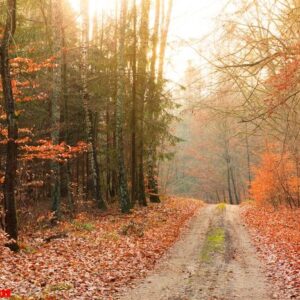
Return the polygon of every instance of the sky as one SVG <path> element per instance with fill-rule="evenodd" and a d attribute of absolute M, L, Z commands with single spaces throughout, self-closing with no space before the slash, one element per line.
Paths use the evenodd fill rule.
<path fill-rule="evenodd" d="M 211 50 L 212 45 L 209 43 L 213 41 L 213 32 L 216 25 L 216 21 L 228 1 L 229 0 L 212 0 L 208 1 L 202 0 L 174 0 L 174 7 L 169 39 L 170 45 L 168 56 L 170 59 L 167 69 L 167 76 L 172 80 L 180 80 L 184 73 L 189 62 L 194 66 L 204 63 L 197 52 L 200 51 L 204 53 Z M 176 41 L 181 41 L 181 47 L 178 47 Z M 204 41 L 202 48 L 199 44 L 200 40 Z"/>
<path fill-rule="evenodd" d="M 166 69 L 166 77 L 175 82 L 182 78 L 187 67 L 189 61 L 198 66 L 201 62 L 201 59 L 194 49 L 190 45 L 192 40 L 210 39 L 211 32 L 213 32 L 215 26 L 215 22 L 228 0 L 174 0 L 174 4 L 169 37 L 169 48 L 167 54 L 168 59 Z M 109 11 L 114 11 L 115 0 L 91 0 L 91 13 L 97 9 Z M 79 0 L 69 0 L 75 9 L 79 10 Z M 209 50 L 210 45 L 208 42 L 206 47 L 205 51 Z"/>

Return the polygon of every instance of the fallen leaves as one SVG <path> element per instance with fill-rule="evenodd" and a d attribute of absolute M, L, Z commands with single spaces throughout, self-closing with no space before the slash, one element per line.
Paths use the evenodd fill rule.
<path fill-rule="evenodd" d="M 56 227 L 56 233 L 67 232 L 66 238 L 55 239 L 48 243 L 44 242 L 45 237 L 53 235 L 53 229 L 38 231 L 29 237 L 24 237 L 23 249 L 19 254 L 14 254 L 0 245 L 0 288 L 11 288 L 14 295 L 45 299 L 52 297 L 51 299 L 100 299 L 109 299 L 117 292 L 125 286 L 131 285 L 133 280 L 145 276 L 148 270 L 153 268 L 157 261 L 176 240 L 183 226 L 203 204 L 199 201 L 188 199 L 168 198 L 160 204 L 150 204 L 148 208 L 135 209 L 132 214 L 127 215 L 113 214 L 97 214 L 93 216 L 82 214 L 72 223 L 63 223 Z"/>
<path fill-rule="evenodd" d="M 271 281 L 275 282 L 279 289 L 278 295 L 279 299 L 299 299 L 300 295 L 300 209 L 293 210 L 283 207 L 276 210 L 271 207 L 248 204 L 243 213 L 245 221 L 249 228 L 257 249 L 267 264 L 268 277 Z"/>

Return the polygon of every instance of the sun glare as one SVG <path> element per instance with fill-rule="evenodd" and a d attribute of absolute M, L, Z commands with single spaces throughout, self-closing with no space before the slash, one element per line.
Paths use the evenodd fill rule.
<path fill-rule="evenodd" d="M 108 1 L 106 0 L 91 0 L 89 1 L 90 5 L 90 16 L 94 16 L 96 14 L 101 13 L 99 12 L 104 11 L 108 12 L 114 10 L 115 5 L 115 1 L 113 0 Z M 80 0 L 69 0 L 74 9 L 79 12 L 80 10 Z"/>
<path fill-rule="evenodd" d="M 203 1 L 187 0 L 176 0 L 174 3 L 169 41 L 171 46 L 173 41 L 176 41 L 180 40 L 186 46 L 178 47 L 169 46 L 168 55 L 171 59 L 167 61 L 166 70 L 166 76 L 168 79 L 176 81 L 185 70 L 189 61 L 200 62 L 199 54 L 188 45 L 188 41 L 195 39 L 200 39 L 210 34 L 210 32 L 214 30 L 215 19 L 227 2 L 227 0 L 215 0 L 208 3 Z M 100 16 L 103 14 L 114 14 L 117 2 L 121 0 L 89 0 L 90 9 L 89 9 L 90 19 L 91 23 L 94 16 Z M 80 11 L 80 0 L 69 0 L 74 10 L 79 13 Z M 136 0 L 137 5 L 140 5 L 140 0 Z M 168 0 L 163 0 L 167 6 Z M 80 22 L 81 18 L 79 16 L 78 21 Z"/>

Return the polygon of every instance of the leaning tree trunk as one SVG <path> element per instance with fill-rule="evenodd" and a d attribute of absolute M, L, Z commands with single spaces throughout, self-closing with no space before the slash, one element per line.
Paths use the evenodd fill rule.
<path fill-rule="evenodd" d="M 52 127 L 51 135 L 52 143 L 55 145 L 59 144 L 60 134 L 60 108 L 62 96 L 62 28 L 62 6 L 60 0 L 53 0 L 51 4 L 52 26 L 53 31 L 52 35 L 53 39 L 52 46 L 53 44 L 53 54 L 56 58 L 57 67 L 55 67 L 53 71 L 51 109 L 51 115 Z M 55 214 L 56 218 L 59 218 L 61 190 L 60 177 L 60 167 L 59 162 L 55 161 L 51 163 L 52 175 L 51 198 L 52 196 L 52 209 Z"/>
<path fill-rule="evenodd" d="M 18 145 L 17 147 L 18 127 L 17 117 L 15 111 L 15 103 L 13 93 L 12 83 L 10 71 L 9 56 L 9 49 L 16 27 L 16 0 L 7 0 L 7 14 L 5 27 L 1 43 L 0 56 L 1 60 L 0 64 L 1 68 L 1 79 L 6 113 L 8 134 L 6 163 L 4 187 L 4 198 L 5 220 L 5 230 L 13 241 L 10 242 L 8 246 L 15 251 L 19 250 L 17 242 L 18 234 L 17 217 L 15 195 L 16 183 L 17 159 Z"/>
<path fill-rule="evenodd" d="M 121 9 L 121 13 L 119 25 L 119 40 L 118 63 L 118 79 L 117 86 L 116 109 L 116 135 L 118 168 L 119 182 L 119 196 L 121 209 L 124 214 L 130 211 L 130 201 L 128 191 L 127 181 L 127 177 L 125 165 L 124 151 L 123 132 L 124 121 L 125 99 L 125 41 L 126 27 L 127 5 L 127 0 L 122 0 Z"/>
<path fill-rule="evenodd" d="M 97 172 L 95 162 L 97 158 L 96 157 L 95 145 L 93 145 L 93 140 L 92 123 L 89 108 L 88 78 L 88 58 L 89 36 L 89 0 L 81 0 L 82 29 L 82 66 L 81 70 L 82 84 L 82 92 L 83 104 L 85 115 L 85 120 L 86 132 L 88 147 L 87 159 L 93 188 L 93 195 L 94 193 L 99 209 L 106 209 L 106 205 L 103 199 L 101 190 L 100 185 L 100 177 L 99 179 L 100 172 Z"/>

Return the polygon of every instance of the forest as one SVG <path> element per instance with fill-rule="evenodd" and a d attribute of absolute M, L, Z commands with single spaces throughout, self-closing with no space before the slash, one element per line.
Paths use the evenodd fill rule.
<path fill-rule="evenodd" d="M 216 0 L 208 3 L 187 0 L 0 0 L 0 297 L 17 300 L 42 299 L 144 299 L 149 300 L 172 299 L 278 300 L 300 299 L 300 70 L 300 0 Z"/>

